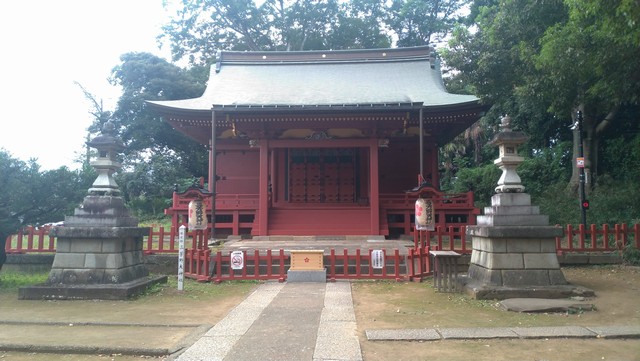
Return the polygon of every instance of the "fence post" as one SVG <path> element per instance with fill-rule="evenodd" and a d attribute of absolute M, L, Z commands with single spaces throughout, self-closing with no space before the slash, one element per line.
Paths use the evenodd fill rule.
<path fill-rule="evenodd" d="M 329 262 L 329 280 L 333 282 L 334 281 L 336 280 L 335 274 L 336 270 L 335 271 L 336 266 L 335 251 L 334 247 L 330 249 Z"/>

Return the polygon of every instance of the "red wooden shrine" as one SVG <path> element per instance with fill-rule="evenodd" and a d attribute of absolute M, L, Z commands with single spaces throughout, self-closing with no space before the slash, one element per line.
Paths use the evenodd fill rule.
<path fill-rule="evenodd" d="M 412 234 L 416 179 L 421 178 L 434 185 L 439 184 L 438 165 L 438 149 L 479 119 L 482 108 L 474 96 L 448 94 L 444 88 L 435 53 L 428 47 L 337 51 L 276 52 L 220 52 L 212 69 L 207 89 L 201 97 L 192 99 L 149 102 L 150 106 L 177 130 L 210 148 L 209 173 L 205 179 L 218 179 L 214 184 L 207 182 L 173 195 L 173 206 L 165 211 L 173 217 L 173 225 L 185 224 L 189 201 L 203 198 L 215 237 L 296 235 L 307 236 L 364 236 L 379 235 L 394 237 Z M 473 193 L 444 194 L 435 187 L 426 187 L 420 191 L 435 201 L 437 226 L 474 224 L 479 211 L 473 205 Z M 212 203 L 215 217 L 211 222 Z"/>

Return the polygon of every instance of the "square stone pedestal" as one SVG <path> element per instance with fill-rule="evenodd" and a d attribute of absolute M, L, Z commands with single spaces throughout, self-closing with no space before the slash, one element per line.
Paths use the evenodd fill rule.
<path fill-rule="evenodd" d="M 472 238 L 473 249 L 468 274 L 464 281 L 466 292 L 477 299 L 538 298 L 562 298 L 577 295 L 587 296 L 593 295 L 593 291 L 568 284 L 560 268 L 556 252 L 555 237 L 562 236 L 562 228 L 549 226 L 548 216 L 539 214 L 539 207 L 531 205 L 530 195 L 523 193 L 499 193 L 492 196 L 491 207 L 485 207 L 484 214 L 477 219 L 478 226 L 467 226 L 467 235 Z"/>
<path fill-rule="evenodd" d="M 143 260 L 142 244 L 143 236 L 148 234 L 148 228 L 134 227 L 61 227 L 52 232 L 57 238 L 57 249 L 49 276 L 46 284 L 20 288 L 19 299 L 125 299 L 144 291 L 149 285 L 166 281 L 166 276 L 150 277 Z"/>
<path fill-rule="evenodd" d="M 326 282 L 326 270 L 323 264 L 324 250 L 290 250 L 291 257 L 290 268 L 287 272 L 287 282 Z"/>

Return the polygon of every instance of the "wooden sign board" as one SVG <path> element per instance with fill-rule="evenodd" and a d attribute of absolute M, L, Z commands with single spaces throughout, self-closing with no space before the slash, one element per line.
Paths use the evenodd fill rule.
<path fill-rule="evenodd" d="M 299 270 L 324 270 L 323 260 L 324 250 L 290 250 L 291 258 L 290 270 L 298 271 Z"/>

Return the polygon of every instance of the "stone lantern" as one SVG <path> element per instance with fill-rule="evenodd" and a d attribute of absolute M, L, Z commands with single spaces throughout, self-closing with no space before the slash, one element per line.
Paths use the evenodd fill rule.
<path fill-rule="evenodd" d="M 121 165 L 116 160 L 117 154 L 124 149 L 122 142 L 115 135 L 115 130 L 112 122 L 107 122 L 104 127 L 102 133 L 86 144 L 98 150 L 98 157 L 91 164 L 99 174 L 80 206 L 76 208 L 73 215 L 65 217 L 64 227 L 54 227 L 49 234 L 57 238 L 57 249 L 48 279 L 45 284 L 20 288 L 19 299 L 125 299 L 141 292 L 154 283 L 166 282 L 167 276 L 150 276 L 143 259 L 142 241 L 149 233 L 149 227 L 138 227 L 138 219 L 131 215 L 125 204 L 118 186 L 113 177 L 113 173 L 119 170 Z"/>
<path fill-rule="evenodd" d="M 473 249 L 465 286 L 466 292 L 477 299 L 536 298 L 562 298 L 579 295 L 584 296 L 594 295 L 592 290 L 569 284 L 562 273 L 557 256 L 555 238 L 562 235 L 562 228 L 549 226 L 549 217 L 540 213 L 539 207 L 532 205 L 530 195 L 525 192 L 515 168 L 524 160 L 517 154 L 517 147 L 528 139 L 524 133 L 510 130 L 510 117 L 506 116 L 501 119 L 501 130 L 490 143 L 499 147 L 499 156 L 494 162 L 503 172 L 491 200 L 491 207 L 485 207 L 483 216 L 477 216 L 477 224 L 466 228 L 467 236 L 471 237 Z"/>
<path fill-rule="evenodd" d="M 115 128 L 112 122 L 108 121 L 103 127 L 102 134 L 97 136 L 86 144 L 89 146 L 98 150 L 98 158 L 89 164 L 98 172 L 98 176 L 89 190 L 88 193 L 92 195 L 111 195 L 116 196 L 120 194 L 119 188 L 113 177 L 113 173 L 120 169 L 121 165 L 117 160 L 117 154 L 125 148 L 120 139 L 115 136 Z"/>
<path fill-rule="evenodd" d="M 524 192 L 525 187 L 521 184 L 521 180 L 515 169 L 523 162 L 524 158 L 518 155 L 518 147 L 529 139 L 523 132 L 516 131 L 512 131 L 510 127 L 511 119 L 508 115 L 502 118 L 500 126 L 501 130 L 494 138 L 490 144 L 498 146 L 499 150 L 499 157 L 494 162 L 502 171 L 502 175 L 498 181 L 498 185 L 495 189 L 496 193 L 519 193 Z"/>

